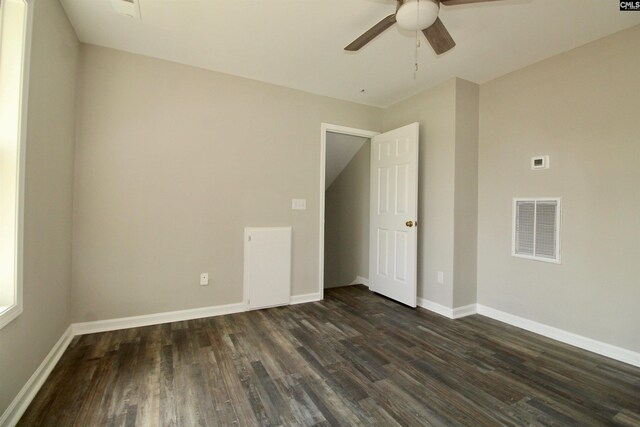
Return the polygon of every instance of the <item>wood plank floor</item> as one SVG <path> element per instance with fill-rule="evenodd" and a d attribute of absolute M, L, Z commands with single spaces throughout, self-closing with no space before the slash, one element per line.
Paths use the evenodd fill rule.
<path fill-rule="evenodd" d="M 76 337 L 24 415 L 19 425 L 139 426 L 368 425 L 583 425 L 640 425 L 640 370 L 477 315 L 453 321 L 420 309 L 409 309 L 369 292 L 364 286 L 327 290 L 325 301 L 204 319 Z"/>

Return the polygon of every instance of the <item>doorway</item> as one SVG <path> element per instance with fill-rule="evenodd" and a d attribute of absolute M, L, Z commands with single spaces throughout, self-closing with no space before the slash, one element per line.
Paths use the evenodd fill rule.
<path fill-rule="evenodd" d="M 381 134 L 374 132 L 323 124 L 321 138 L 320 245 L 319 295 L 324 298 L 325 281 L 326 231 L 330 228 L 326 221 L 327 209 L 327 177 L 328 141 L 337 138 L 338 142 L 347 136 L 364 138 L 371 141 L 366 147 L 370 151 L 360 156 L 359 176 L 370 174 L 369 190 L 362 188 L 337 196 L 334 200 L 352 206 L 355 212 L 343 212 L 343 230 L 329 230 L 337 235 L 338 243 L 346 247 L 336 246 L 338 252 L 351 253 L 353 244 L 357 243 L 356 252 L 364 259 L 361 271 L 368 271 L 368 283 L 369 289 L 411 307 L 417 307 L 417 230 L 419 123 L 413 123 Z M 369 226 L 361 229 L 359 234 L 353 234 L 354 229 L 369 216 Z M 351 178 L 347 188 L 365 180 L 366 188 L 366 179 Z M 338 286 L 351 284 L 343 276 Z M 370 197 L 363 206 L 362 201 L 367 198 L 362 195 L 368 192 Z M 370 169 L 366 170 L 367 156 L 370 160 Z M 369 265 L 366 265 L 366 252 L 369 252 Z M 360 199 L 360 205 L 353 204 L 353 199 Z M 349 274 L 353 275 L 353 265 L 348 265 L 351 269 Z M 354 163 L 347 158 L 345 164 Z M 354 152 L 360 151 L 357 143 Z"/>
<path fill-rule="evenodd" d="M 336 262 L 352 263 L 355 258 L 361 259 L 363 250 L 366 262 L 368 255 L 368 220 L 364 228 L 360 225 L 356 228 L 349 224 L 349 218 L 344 218 L 344 203 L 358 207 L 358 216 L 369 215 L 368 200 L 369 187 L 362 188 L 363 178 L 369 179 L 369 159 L 370 139 L 380 133 L 376 132 L 322 123 L 321 132 L 321 160 L 320 203 L 319 292 L 322 299 L 324 297 L 325 279 L 329 280 L 328 287 L 346 285 L 357 276 L 346 279 L 345 274 L 350 274 L 344 269 L 338 269 L 335 275 L 327 277 L 325 273 L 325 261 L 336 267 Z M 341 244 L 336 240 L 339 235 L 349 239 L 354 238 L 360 241 L 351 242 L 351 247 L 344 247 L 340 249 L 349 252 L 355 247 L 356 255 L 343 259 L 325 259 L 325 248 L 327 243 L 330 245 Z M 349 195 L 349 186 L 357 185 L 357 191 L 363 192 L 366 197 L 355 200 Z M 331 204 L 327 207 L 327 194 L 329 194 Z M 340 226 L 341 218 L 347 221 Z M 348 227 L 348 233 L 344 233 L 344 228 Z M 351 188 L 351 196 L 355 189 Z M 357 222 L 357 218 L 350 219 Z M 332 212 L 327 212 L 328 207 Z M 343 209 L 342 216 L 339 212 Z"/>

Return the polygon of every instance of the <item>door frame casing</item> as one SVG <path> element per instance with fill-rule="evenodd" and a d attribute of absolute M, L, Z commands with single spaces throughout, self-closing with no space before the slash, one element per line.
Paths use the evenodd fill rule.
<path fill-rule="evenodd" d="M 326 142 L 327 132 L 368 138 L 370 139 L 380 134 L 380 132 L 366 130 L 325 123 L 321 123 L 321 130 L 320 177 L 319 215 L 319 275 L 318 290 L 321 301 L 324 298 L 324 273 L 325 213 L 325 193 L 326 171 Z"/>

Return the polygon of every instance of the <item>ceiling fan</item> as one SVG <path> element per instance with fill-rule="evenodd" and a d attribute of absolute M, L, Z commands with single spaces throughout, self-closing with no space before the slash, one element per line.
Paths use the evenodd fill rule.
<path fill-rule="evenodd" d="M 435 52 L 439 55 L 455 47 L 455 42 L 438 16 L 440 5 L 449 6 L 485 2 L 497 0 L 397 0 L 396 12 L 386 17 L 347 46 L 344 50 L 351 51 L 357 51 L 367 44 L 391 26 L 396 23 L 403 29 L 413 31 L 422 31 Z"/>

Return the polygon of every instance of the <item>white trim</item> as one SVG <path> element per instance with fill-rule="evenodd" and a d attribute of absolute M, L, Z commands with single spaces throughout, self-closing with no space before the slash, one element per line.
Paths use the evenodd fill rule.
<path fill-rule="evenodd" d="M 22 0 L 26 6 L 25 29 L 24 41 L 21 64 L 22 68 L 21 82 L 22 92 L 20 98 L 20 125 L 18 147 L 17 207 L 17 223 L 15 247 L 15 273 L 14 304 L 0 313 L 0 330 L 23 312 L 23 258 L 25 181 L 28 109 L 32 36 L 34 0 Z"/>
<path fill-rule="evenodd" d="M 124 318 L 74 324 L 70 325 L 8 407 L 0 418 L 0 426 L 15 426 L 61 357 L 75 335 L 79 335 L 186 320 L 236 313 L 246 311 L 246 305 L 242 303 L 200 308 Z M 520 317 L 478 304 L 473 304 L 452 309 L 431 301 L 418 297 L 418 306 L 452 319 L 468 316 L 476 313 L 547 337 L 571 345 L 635 366 L 640 367 L 640 353 L 618 347 Z M 291 305 L 322 300 L 320 292 L 291 296 Z"/>
<path fill-rule="evenodd" d="M 327 132 L 331 132 L 361 137 L 372 138 L 380 133 L 378 132 L 370 131 L 325 123 L 321 123 L 320 159 L 320 180 L 319 203 L 319 269 L 318 292 L 320 296 L 320 301 L 324 296 L 324 233 L 325 211 L 325 206 L 326 154 L 326 136 Z"/>
<path fill-rule="evenodd" d="M 22 295 L 22 289 L 21 282 L 22 281 L 18 280 L 14 289 L 16 297 L 16 303 L 10 306 L 3 306 L 0 310 L 0 330 L 16 318 L 23 312 Z"/>
<path fill-rule="evenodd" d="M 23 255 L 24 247 L 24 217 L 26 169 L 27 142 L 28 132 L 28 112 L 31 53 L 35 0 L 24 0 L 27 5 L 27 23 L 24 50 L 23 51 L 24 58 L 23 63 L 23 79 L 22 84 L 23 92 L 21 102 L 22 113 L 21 116 L 21 135 L 19 156 L 18 197 L 18 224 L 17 247 L 17 281 L 16 292 L 17 304 L 20 314 L 23 310 L 23 273 L 24 259 Z"/>
<path fill-rule="evenodd" d="M 0 418 L 0 426 L 15 426 L 18 422 L 44 383 L 47 378 L 62 356 L 73 338 L 72 327 L 69 326 L 42 362 L 7 408 Z"/>
<path fill-rule="evenodd" d="M 147 326 L 180 321 L 197 319 L 230 314 L 244 312 L 249 310 L 248 306 L 244 302 L 231 304 L 205 307 L 145 315 L 120 318 L 78 323 L 73 323 L 71 327 L 74 335 L 80 335 Z M 318 301 L 322 299 L 318 292 L 307 294 L 291 296 L 290 305 Z"/>
<path fill-rule="evenodd" d="M 477 304 L 473 303 L 475 304 L 465 305 L 467 306 L 458 307 L 453 309 L 453 319 L 457 319 L 465 317 L 472 315 L 477 314 Z"/>
<path fill-rule="evenodd" d="M 71 325 L 74 335 L 79 335 L 102 332 L 154 325 L 180 321 L 197 319 L 209 317 L 243 312 L 247 310 L 246 304 L 242 303 L 231 304 L 198 308 L 176 311 L 129 317 L 104 320 L 80 323 L 74 323 Z"/>
<path fill-rule="evenodd" d="M 353 285 L 361 284 L 367 287 L 370 287 L 369 279 L 361 276 L 357 276 L 355 280 L 350 284 Z"/>
<path fill-rule="evenodd" d="M 249 305 L 249 291 L 248 287 L 249 285 L 248 281 L 249 275 L 249 265 L 248 261 L 249 257 L 249 248 L 247 243 L 249 239 L 249 232 L 247 227 L 244 228 L 243 241 L 243 300 L 242 300 L 246 307 L 250 306 Z"/>
<path fill-rule="evenodd" d="M 456 319 L 475 314 L 479 314 L 493 319 L 573 346 L 635 366 L 640 368 L 640 353 L 619 347 L 534 321 L 479 304 L 473 304 L 453 309 L 423 298 L 418 298 L 418 306 L 426 309 L 451 319 Z"/>
<path fill-rule="evenodd" d="M 598 354 L 638 367 L 640 367 L 640 353 L 612 345 L 557 328 L 540 323 L 479 304 L 477 304 L 477 313 L 482 315 L 538 334 Z"/>
<path fill-rule="evenodd" d="M 454 308 L 453 309 L 432 301 L 423 298 L 417 297 L 417 305 L 420 307 L 436 313 L 446 317 L 450 319 L 457 319 L 475 314 L 476 314 L 476 304 L 472 304 L 465 306 Z"/>
<path fill-rule="evenodd" d="M 418 306 L 446 317 L 452 319 L 453 319 L 453 309 L 426 299 L 425 298 L 417 297 L 417 304 Z"/>
<path fill-rule="evenodd" d="M 327 286 L 326 285 L 325 289 L 330 289 L 334 288 L 350 286 L 359 285 L 363 285 L 367 287 L 368 289 L 369 285 L 369 281 L 368 279 L 361 276 L 357 276 L 354 280 L 349 283 L 345 284 L 338 284 Z"/>
<path fill-rule="evenodd" d="M 291 300 L 290 305 L 292 305 L 311 302 L 320 301 L 323 299 L 323 295 L 319 294 L 321 293 L 315 292 L 317 293 L 313 293 L 298 295 L 291 296 Z"/>
<path fill-rule="evenodd" d="M 339 283 L 331 285 L 325 286 L 324 289 L 333 289 L 343 287 L 352 286 L 356 284 L 353 282 L 351 282 L 346 284 L 342 283 Z"/>
<path fill-rule="evenodd" d="M 64 333 L 4 412 L 0 418 L 0 427 L 15 426 L 66 350 L 74 336 L 95 333 L 175 322 L 243 312 L 247 311 L 247 306 L 243 303 L 222 305 L 199 308 L 105 320 L 71 324 Z M 312 294 L 296 295 L 291 297 L 291 305 L 322 300 L 320 293 L 310 293 Z"/>
<path fill-rule="evenodd" d="M 73 323 L 71 326 L 74 335 L 80 335 L 132 328 L 147 326 L 180 321 L 197 319 L 244 312 L 249 310 L 245 303 L 231 304 L 190 309 L 145 315 L 88 322 L 78 323 Z M 311 293 L 309 294 L 297 295 L 291 296 L 291 300 L 290 305 L 322 300 L 318 293 Z"/>

